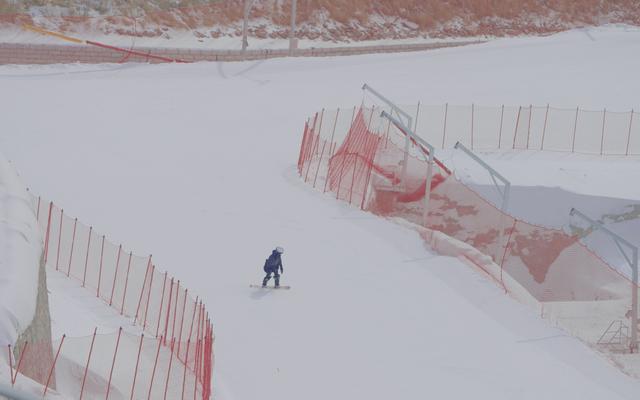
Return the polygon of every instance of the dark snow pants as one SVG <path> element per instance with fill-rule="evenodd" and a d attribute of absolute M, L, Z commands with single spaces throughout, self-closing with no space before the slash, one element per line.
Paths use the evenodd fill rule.
<path fill-rule="evenodd" d="M 278 270 L 274 270 L 276 271 L 267 271 L 267 274 L 263 280 L 263 286 L 266 286 L 268 281 L 271 279 L 271 275 L 273 274 L 274 275 L 275 285 L 277 288 L 279 285 L 279 280 L 280 276 Z"/>

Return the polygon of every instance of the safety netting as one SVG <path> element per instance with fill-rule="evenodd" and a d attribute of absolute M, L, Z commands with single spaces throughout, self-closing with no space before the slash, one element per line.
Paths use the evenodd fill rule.
<path fill-rule="evenodd" d="M 169 398 L 194 398 L 210 399 L 213 361 L 213 326 L 207 310 L 199 297 L 193 297 L 180 281 L 164 272 L 160 272 L 150 256 L 140 256 L 113 242 L 93 228 L 68 215 L 57 205 L 40 197 L 32 197 L 38 222 L 44 233 L 44 260 L 48 268 L 53 269 L 75 281 L 137 327 L 142 334 L 136 339 L 149 353 L 152 347 L 166 358 L 175 369 L 183 369 L 185 377 L 194 389 L 186 389 L 184 397 L 169 396 Z M 44 385 L 50 380 L 61 374 L 59 364 L 52 376 L 44 377 L 42 365 L 38 368 L 33 367 L 46 360 L 55 366 L 56 354 L 51 355 L 51 348 L 54 352 L 57 345 L 32 343 L 20 348 L 15 356 L 19 372 Z M 78 344 L 83 340 L 66 338 L 59 343 L 60 348 L 69 353 L 66 359 L 83 352 L 75 351 L 73 343 Z M 125 378 L 134 375 L 135 362 L 120 362 L 117 371 Z M 169 392 L 181 386 L 163 366 L 169 364 L 158 362 L 155 367 L 166 373 Z M 114 333 L 112 339 L 106 340 L 107 335 L 97 335 L 95 340 L 100 339 L 100 343 L 117 342 Z M 126 350 L 118 352 L 118 357 L 125 358 L 132 353 Z M 154 386 L 149 393 L 153 394 L 160 389 Z M 116 379 L 113 388 L 121 388 Z M 156 380 L 154 385 L 160 385 L 160 380 Z M 161 398 L 152 394 L 150 398 Z M 151 376 L 150 385 L 155 380 Z M 144 398 L 135 394 L 134 398 Z M 126 333 L 122 332 L 123 337 L 128 337 Z M 151 341 L 158 345 L 152 346 Z"/>
<path fill-rule="evenodd" d="M 537 301 L 546 317 L 565 322 L 568 330 L 595 344 L 613 320 L 627 321 L 633 291 L 639 290 L 630 280 L 630 271 L 621 263 L 606 260 L 579 234 L 532 224 L 505 213 L 462 181 L 436 156 L 434 161 L 428 215 L 424 216 L 429 150 L 412 139 L 407 142 L 404 130 L 379 115 L 381 109 L 363 107 L 347 117 L 351 122 L 343 132 L 326 131 L 320 126 L 346 126 L 344 121 L 340 122 L 343 111 L 321 112 L 306 122 L 299 158 L 298 169 L 303 180 L 315 187 L 334 194 L 339 199 L 381 216 L 400 218 L 435 231 L 439 231 L 490 256 L 499 269 L 497 278 L 508 291 L 525 291 Z M 517 148 L 542 144 L 542 137 L 528 134 L 531 128 L 539 128 L 545 124 L 532 118 L 533 108 L 519 108 L 527 123 L 522 128 L 516 121 L 512 138 Z M 500 126 L 482 121 L 488 132 Z M 461 136 L 450 139 L 461 140 Z"/>
<path fill-rule="evenodd" d="M 166 346 L 164 336 L 153 337 L 127 332 L 121 328 L 117 332 L 88 335 L 81 337 L 64 336 L 52 342 L 26 342 L 19 347 L 7 349 L 12 385 L 24 386 L 23 380 L 32 380 L 41 384 L 41 394 L 45 399 L 48 395 L 61 394 L 70 398 L 139 399 L 207 399 L 209 388 L 203 383 L 209 364 L 204 356 L 209 350 L 210 342 L 200 340 L 179 342 L 173 337 Z M 204 339 L 212 335 L 210 328 L 200 321 Z M 34 376 L 31 371 L 38 371 L 43 376 Z M 180 345 L 183 351 L 178 351 Z"/>
<path fill-rule="evenodd" d="M 475 105 L 430 105 L 420 104 L 413 106 L 405 106 L 401 107 L 413 118 L 413 131 L 435 147 L 444 148 L 451 148 L 457 141 L 472 149 L 483 150 L 537 150 L 571 152 L 587 154 L 610 155 L 640 155 L 640 116 L 635 111 L 620 112 L 603 109 L 595 111 L 576 108 L 572 109 L 530 105 L 517 107 L 511 106 L 502 106 L 498 107 Z"/>

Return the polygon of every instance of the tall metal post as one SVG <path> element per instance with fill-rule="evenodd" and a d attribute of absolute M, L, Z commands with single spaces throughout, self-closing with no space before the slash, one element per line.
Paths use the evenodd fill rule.
<path fill-rule="evenodd" d="M 296 29 L 296 18 L 297 0 L 292 0 L 291 11 L 291 25 L 289 39 L 289 54 L 292 55 L 297 48 L 297 41 L 295 33 Z"/>
<path fill-rule="evenodd" d="M 244 3 L 243 24 L 242 45 L 242 51 L 246 50 L 248 46 L 248 41 L 247 37 L 248 31 L 248 21 L 251 8 L 254 0 L 245 0 Z"/>
<path fill-rule="evenodd" d="M 620 252 L 632 269 L 632 279 L 631 286 L 632 290 L 631 303 L 631 336 L 629 346 L 631 353 L 638 351 L 638 247 L 632 244 L 622 237 L 606 228 L 603 224 L 590 218 L 573 207 L 570 212 L 570 216 L 577 216 L 588 223 L 593 231 L 599 230 L 611 237 Z M 621 246 L 627 247 L 632 253 L 630 258 Z"/>
<path fill-rule="evenodd" d="M 426 228 L 428 225 L 428 220 L 430 205 L 431 186 L 433 173 L 433 166 L 435 158 L 435 150 L 433 146 L 418 136 L 401 121 L 397 119 L 385 111 L 382 111 L 381 117 L 386 118 L 405 134 L 408 141 L 413 140 L 420 145 L 424 153 L 427 153 L 427 161 L 428 165 L 426 174 L 424 206 L 423 215 L 423 223 Z"/>
<path fill-rule="evenodd" d="M 408 127 L 413 127 L 413 118 L 407 113 L 381 94 L 365 83 L 362 88 L 365 91 L 369 91 L 373 95 L 382 101 L 390 107 L 391 113 L 395 112 L 399 118 L 404 117 L 407 121 L 398 121 L 411 132 L 414 137 L 418 137 Z M 406 178 L 408 163 L 408 156 L 410 144 L 410 137 L 409 133 L 405 131 L 405 141 L 404 156 L 402 170 L 401 181 L 403 185 L 406 185 Z M 402 130 L 399 126 L 398 128 Z"/>
<path fill-rule="evenodd" d="M 636 247 L 633 251 L 632 260 L 632 265 L 636 266 L 632 270 L 632 314 L 631 318 L 632 328 L 630 351 L 633 352 L 638 350 L 638 250 Z"/>
<path fill-rule="evenodd" d="M 497 190 L 502 197 L 501 208 L 500 206 L 501 212 L 499 222 L 499 236 L 494 259 L 496 263 L 501 264 L 503 260 L 501 258 L 506 254 L 502 250 L 506 244 L 504 242 L 504 238 L 505 234 L 504 229 L 504 219 L 506 216 L 509 202 L 510 190 L 510 182 L 497 171 L 474 153 L 458 141 L 454 147 L 454 148 L 462 151 L 484 168 L 489 174 Z M 499 181 L 503 184 L 504 188 L 501 188 L 497 181 Z"/>

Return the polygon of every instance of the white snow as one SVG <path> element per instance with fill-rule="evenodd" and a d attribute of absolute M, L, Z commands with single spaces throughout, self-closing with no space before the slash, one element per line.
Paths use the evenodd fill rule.
<path fill-rule="evenodd" d="M 231 64 L 11 66 L 0 67 L 0 109 L 5 110 L 0 146 L 35 192 L 43 193 L 81 219 L 142 254 L 152 253 L 159 267 L 168 269 L 207 304 L 216 328 L 214 389 L 217 399 L 258 399 L 394 398 L 581 399 L 632 399 L 640 392 L 640 383 L 624 374 L 575 338 L 549 325 L 532 310 L 514 301 L 490 280 L 457 259 L 433 254 L 414 230 L 356 210 L 308 187 L 296 177 L 295 166 L 305 118 L 323 107 L 352 106 L 361 102 L 360 86 L 365 81 L 401 104 L 429 103 L 540 104 L 587 108 L 638 109 L 640 32 L 609 28 L 565 33 L 551 37 L 502 40 L 483 45 L 418 53 L 319 59 L 285 59 Z M 249 284 L 260 282 L 264 259 L 277 244 L 285 247 L 283 283 L 293 285 L 290 291 L 271 292 L 249 289 Z M 583 186 L 603 196 L 613 186 L 624 194 L 638 166 L 634 161 L 610 159 L 608 164 L 626 163 L 618 169 L 618 185 L 597 175 Z M 520 164 L 516 154 L 507 166 L 515 176 L 536 176 L 536 184 L 544 185 L 548 172 L 533 161 Z M 552 185 L 573 184 L 575 175 L 549 178 Z M 54 319 L 69 318 L 70 310 L 54 308 Z M 584 168 L 569 158 L 561 160 L 568 170 Z M 96 322 L 84 317 L 88 332 Z"/>
<path fill-rule="evenodd" d="M 0 153 L 0 348 L 5 349 L 7 345 L 14 345 L 18 337 L 31 323 L 35 314 L 38 283 L 38 273 L 42 251 L 42 239 L 33 210 L 29 195 L 13 167 Z M 6 350 L 0 354 L 3 359 L 7 358 Z"/>
<path fill-rule="evenodd" d="M 233 28 L 224 30 L 229 32 L 223 36 L 202 38 L 197 36 L 190 30 L 167 28 L 161 36 L 151 37 L 138 37 L 112 33 L 103 33 L 93 30 L 81 30 L 77 32 L 61 32 L 67 36 L 82 40 L 90 40 L 125 48 L 148 47 L 173 48 L 185 48 L 231 50 L 240 50 L 242 46 L 242 37 L 235 35 L 235 31 L 241 31 L 241 27 Z M 298 40 L 298 48 L 324 48 L 354 46 L 368 46 L 400 44 L 482 41 L 491 39 L 485 36 L 478 37 L 448 38 L 440 38 L 420 37 L 397 39 L 387 39 L 352 41 L 336 41 L 302 38 Z M 9 26 L 0 27 L 0 42 L 7 43 L 69 45 L 75 45 L 59 38 L 34 32 L 19 26 Z M 261 38 L 248 36 L 249 50 L 266 49 L 289 49 L 289 38 Z M 38 24 L 40 28 L 56 31 L 56 27 L 50 27 L 46 24 Z M 201 30 L 207 34 L 209 29 Z M 126 29 L 133 29 L 129 25 Z M 626 27 L 626 29 L 633 29 L 633 27 Z"/>

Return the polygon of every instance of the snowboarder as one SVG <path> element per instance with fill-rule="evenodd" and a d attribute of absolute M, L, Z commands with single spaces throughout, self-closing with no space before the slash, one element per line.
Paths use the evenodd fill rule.
<path fill-rule="evenodd" d="M 264 270 L 267 274 L 263 280 L 262 287 L 266 287 L 267 283 L 271 278 L 272 273 L 274 275 L 275 283 L 275 287 L 278 288 L 280 276 L 283 272 L 283 267 L 281 258 L 281 254 L 283 254 L 284 250 L 282 247 L 276 247 L 272 252 L 270 256 L 265 260 Z"/>

